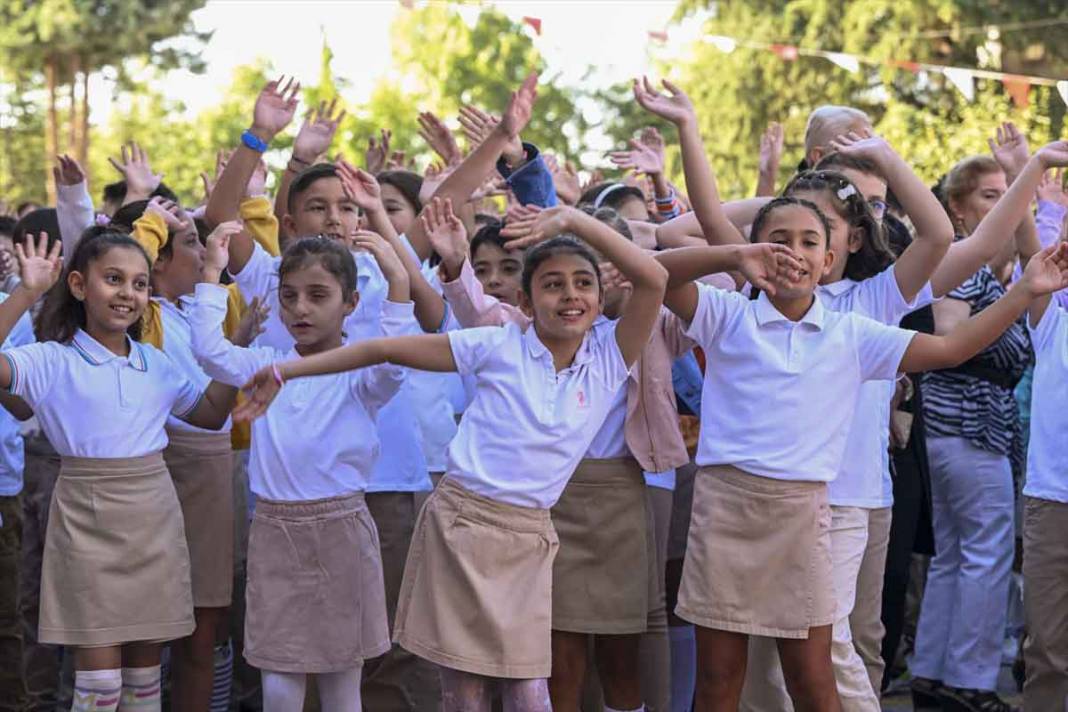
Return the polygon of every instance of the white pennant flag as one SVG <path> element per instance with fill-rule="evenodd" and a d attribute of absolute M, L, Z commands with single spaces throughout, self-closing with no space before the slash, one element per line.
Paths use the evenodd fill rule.
<path fill-rule="evenodd" d="M 1062 80 L 1057 82 L 1056 87 L 1059 94 L 1066 105 L 1068 105 L 1068 80 Z"/>
<path fill-rule="evenodd" d="M 834 52 L 828 52 L 825 56 L 830 61 L 836 65 L 850 72 L 858 72 L 860 68 L 860 64 L 857 58 L 851 55 Z"/>
<path fill-rule="evenodd" d="M 734 51 L 737 46 L 737 42 L 732 38 L 723 36 L 709 35 L 704 38 L 719 50 L 728 54 Z"/>
<path fill-rule="evenodd" d="M 942 70 L 945 77 L 960 91 L 967 101 L 972 102 L 975 96 L 974 79 L 973 73 L 969 70 L 960 68 L 947 67 Z"/>

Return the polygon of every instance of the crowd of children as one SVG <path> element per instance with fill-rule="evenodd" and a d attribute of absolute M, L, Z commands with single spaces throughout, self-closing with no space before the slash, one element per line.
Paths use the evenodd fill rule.
<path fill-rule="evenodd" d="M 309 110 L 272 192 L 263 155 L 300 110 L 296 80 L 271 81 L 257 97 L 248 129 L 219 155 L 202 205 L 181 205 L 134 143 L 111 162 L 121 176 L 95 208 L 81 165 L 61 155 L 54 170 L 58 203 L 0 221 L 0 710 L 264 710 L 507 712 L 874 711 L 906 655 L 915 709 L 996 712 L 1015 710 L 996 693 L 1011 602 L 1022 591 L 1024 627 L 1020 670 L 1025 710 L 1062 710 L 1068 699 L 1068 563 L 1060 536 L 1068 522 L 1068 245 L 1065 240 L 1067 141 L 1035 150 L 1011 123 L 995 129 L 990 155 L 963 158 L 932 191 L 856 108 L 824 106 L 810 114 L 800 170 L 778 191 L 782 127 L 768 128 L 756 198 L 721 199 L 689 97 L 671 82 L 634 81 L 635 104 L 677 128 L 686 191 L 664 176 L 665 137 L 651 127 L 609 158 L 627 174 L 616 181 L 590 180 L 520 138 L 537 107 L 537 76 L 531 73 L 503 107 L 464 107 L 459 119 L 468 152 L 434 114 L 419 115 L 420 132 L 443 163 L 417 175 L 390 156 L 388 131 L 369 141 L 364 167 L 328 158 L 342 114 L 333 103 Z M 913 645 L 902 640 L 913 550 L 931 554 Z"/>

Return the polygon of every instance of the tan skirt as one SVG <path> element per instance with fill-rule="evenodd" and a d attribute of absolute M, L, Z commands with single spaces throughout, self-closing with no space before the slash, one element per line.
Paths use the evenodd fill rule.
<path fill-rule="evenodd" d="M 554 630 L 593 634 L 637 634 L 646 631 L 650 601 L 650 577 L 642 573 L 648 571 L 649 531 L 647 519 L 646 488 L 640 465 L 630 457 L 599 460 L 583 459 L 551 511 L 552 522 L 561 544 L 552 568 L 552 626 Z"/>
<path fill-rule="evenodd" d="M 46 536 L 40 596 L 40 642 L 85 647 L 99 647 L 139 641 L 164 641 L 188 636 L 194 629 L 189 560 L 180 506 L 162 456 L 158 453 L 146 457 L 105 459 L 64 457 L 52 500 Z"/>
<path fill-rule="evenodd" d="M 831 518 L 826 483 L 785 481 L 756 476 L 730 466 L 713 466 L 700 469 L 695 478 L 692 515 L 676 614 L 701 627 L 768 637 L 806 639 L 810 628 L 833 623 L 835 610 L 829 533 Z"/>
<path fill-rule="evenodd" d="M 168 430 L 169 444 L 163 454 L 181 505 L 190 560 L 193 602 L 195 607 L 225 607 L 231 605 L 233 580 L 234 529 L 233 486 L 233 459 L 229 432 L 209 433 Z"/>
<path fill-rule="evenodd" d="M 545 678 L 551 673 L 552 563 L 559 544 L 547 509 L 528 508 L 503 503 L 469 492 L 446 476 L 430 496 L 418 517 L 403 577 L 395 625 L 395 640 L 405 649 L 432 662 L 456 670 L 493 677 L 520 679 Z"/>
<path fill-rule="evenodd" d="M 377 532 L 362 493 L 307 502 L 278 502 L 260 499 L 256 504 L 249 537 L 244 658 L 253 666 L 270 671 L 302 673 L 328 673 L 352 669 L 365 659 L 384 654 L 390 647 L 381 559 Z"/>

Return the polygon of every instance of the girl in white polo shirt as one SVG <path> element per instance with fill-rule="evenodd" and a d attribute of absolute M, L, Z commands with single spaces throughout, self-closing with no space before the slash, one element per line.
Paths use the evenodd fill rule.
<path fill-rule="evenodd" d="M 35 331 L 43 342 L 5 351 L 0 362 L 0 385 L 26 400 L 63 460 L 47 527 L 41 590 L 40 641 L 73 647 L 75 659 L 74 710 L 115 710 L 118 704 L 159 704 L 160 642 L 185 637 L 194 630 L 189 563 L 180 506 L 160 452 L 168 445 L 164 426 L 171 414 L 197 427 L 218 430 L 226 421 L 237 390 L 211 381 L 203 392 L 161 351 L 137 341 L 149 296 L 149 261 L 143 249 L 127 235 L 92 227 L 75 248 L 59 285 L 48 294 Z M 59 242 L 49 254 L 44 234 L 38 244 L 18 245 L 23 281 L 13 295 L 0 306 L 0 335 L 6 335 L 19 316 L 55 283 L 60 273 Z"/>
<path fill-rule="evenodd" d="M 396 394 L 404 379 L 401 368 L 387 365 L 303 380 L 284 392 L 280 404 L 252 427 L 249 473 L 251 490 L 257 497 L 249 538 L 244 656 L 262 671 L 265 705 L 271 710 L 302 710 L 308 673 L 315 674 L 324 710 L 359 710 L 362 661 L 382 654 L 390 648 L 379 538 L 364 497 L 380 449 L 375 420 L 380 408 Z M 344 326 L 359 301 L 357 266 L 347 246 L 327 238 L 306 238 L 290 242 L 278 266 L 280 318 L 296 345 L 286 350 L 265 346 L 242 348 L 229 342 L 222 333 L 227 291 L 217 283 L 229 259 L 227 239 L 210 241 L 202 284 L 197 285 L 190 317 L 193 351 L 206 373 L 224 382 L 240 386 L 262 368 L 284 358 L 302 358 L 340 346 L 345 341 Z M 360 232 L 353 237 L 353 246 L 373 256 L 389 284 L 380 322 L 387 335 L 416 329 L 407 273 L 393 249 L 377 234 Z"/>
<path fill-rule="evenodd" d="M 249 406 L 238 414 L 256 416 L 278 395 L 282 380 L 388 362 L 425 370 L 457 372 L 474 377 L 477 389 L 449 449 L 447 474 L 422 510 L 408 557 L 394 635 L 402 647 L 441 666 L 445 710 L 482 709 L 489 703 L 489 677 L 502 680 L 506 709 L 550 710 L 546 678 L 550 674 L 551 572 L 558 541 L 548 513 L 596 435 L 658 318 L 665 274 L 655 262 L 625 238 L 608 229 L 586 232 L 591 245 L 633 284 L 634 293 L 614 327 L 593 328 L 603 308 L 604 297 L 597 260 L 586 245 L 564 235 L 529 249 L 524 270 L 522 308 L 533 317 L 533 327 L 523 330 L 517 324 L 363 342 L 325 354 L 264 369 L 251 381 Z M 539 228 L 511 246 L 520 247 L 545 239 Z"/>
<path fill-rule="evenodd" d="M 827 220 L 813 203 L 794 198 L 777 198 L 761 209 L 753 226 L 754 240 L 788 245 L 802 263 L 795 282 L 763 291 L 756 300 L 691 282 L 695 277 L 711 271 L 736 270 L 732 247 L 687 247 L 658 255 L 672 276 L 665 304 L 690 325 L 687 333 L 705 350 L 707 361 L 703 402 L 734 404 L 729 416 L 710 407 L 703 412 L 693 513 L 677 613 L 698 626 L 698 703 L 705 709 L 736 709 L 741 694 L 749 634 L 777 638 L 783 669 L 796 708 L 840 710 L 830 659 L 831 625 L 834 612 L 826 483 L 836 474 L 845 447 L 853 404 L 864 381 L 894 379 L 898 372 L 946 367 L 963 361 L 990 343 L 1016 319 L 1033 297 L 1068 284 L 1068 246 L 1048 250 L 1032 260 L 1024 277 L 1000 302 L 943 336 L 916 334 L 853 314 L 828 311 L 815 295 L 818 282 L 833 264 Z"/>

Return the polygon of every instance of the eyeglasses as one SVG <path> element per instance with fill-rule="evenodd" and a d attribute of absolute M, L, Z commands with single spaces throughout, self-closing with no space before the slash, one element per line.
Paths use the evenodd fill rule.
<path fill-rule="evenodd" d="M 883 219 L 887 210 L 887 204 L 884 200 L 877 198 L 872 198 L 867 201 L 875 218 L 879 220 Z"/>

